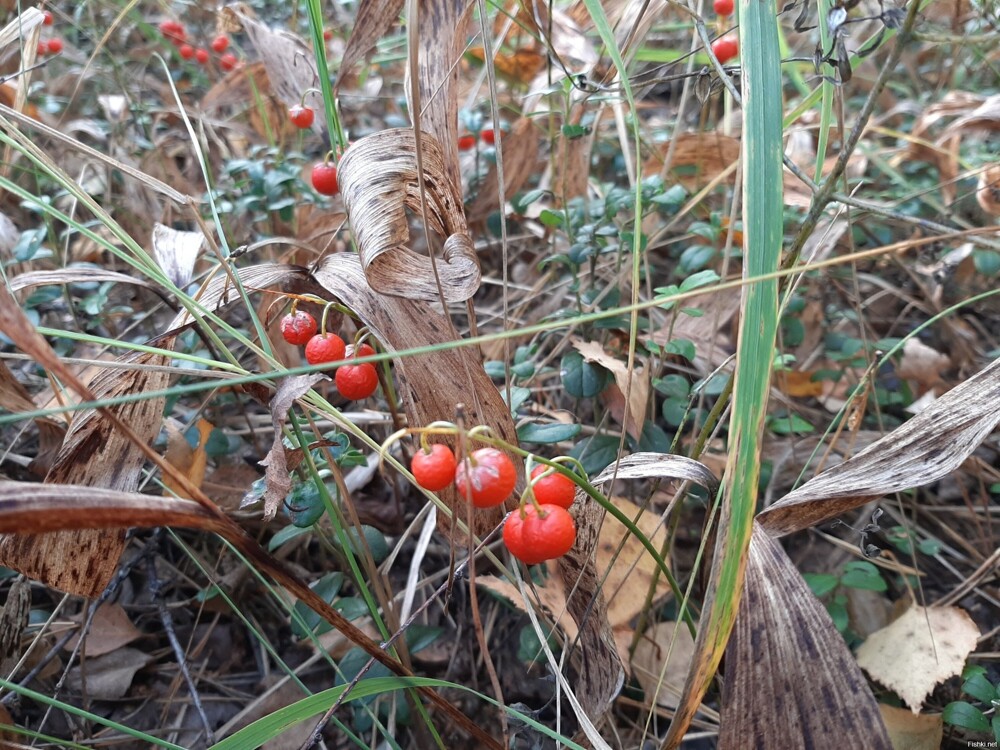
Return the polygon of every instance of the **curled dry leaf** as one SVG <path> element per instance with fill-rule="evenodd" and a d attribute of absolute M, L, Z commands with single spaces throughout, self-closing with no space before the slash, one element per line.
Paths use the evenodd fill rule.
<path fill-rule="evenodd" d="M 203 233 L 199 231 L 178 231 L 157 222 L 154 226 L 152 241 L 154 257 L 167 276 L 177 287 L 184 289 L 192 280 L 194 269 L 205 240 Z"/>
<path fill-rule="evenodd" d="M 15 277 L 10 280 L 10 289 L 15 292 L 38 286 L 94 282 L 102 282 L 125 283 L 152 289 L 157 288 L 148 281 L 101 268 L 79 266 L 74 267 L 41 271 L 26 272 Z"/>
<path fill-rule="evenodd" d="M 962 673 L 968 655 L 975 650 L 980 632 L 976 625 L 965 611 L 957 607 L 929 607 L 913 606 L 894 622 L 869 636 L 857 651 L 857 663 L 873 678 L 896 693 L 917 715 L 923 702 L 937 684 Z"/>
<path fill-rule="evenodd" d="M 936 400 L 919 414 L 851 458 L 813 478 L 758 515 L 757 520 L 771 535 L 778 536 L 822 523 L 879 497 L 933 482 L 957 469 L 961 464 L 1000 423 L 1000 360 L 996 360 L 981 371 Z"/>
<path fill-rule="evenodd" d="M 282 380 L 269 405 L 274 435 L 272 447 L 260 464 L 266 467 L 265 474 L 266 487 L 264 497 L 264 521 L 271 521 L 275 516 L 278 508 L 290 491 L 292 484 L 287 465 L 282 428 L 287 418 L 288 412 L 295 400 L 307 393 L 317 382 L 330 379 L 321 373 L 288 377 Z"/>
<path fill-rule="evenodd" d="M 410 237 L 406 208 L 421 216 L 421 200 L 417 176 L 414 135 L 411 129 L 389 129 L 363 138 L 348 149 L 339 162 L 338 179 L 369 285 L 380 293 L 413 299 L 439 300 L 432 259 L 409 250 Z M 437 271 L 446 302 L 465 301 L 479 289 L 480 269 L 473 242 L 466 224 L 459 184 L 450 179 L 445 164 L 445 155 L 436 138 L 424 132 L 421 142 L 429 230 L 445 238 L 442 256 L 435 258 Z"/>
<path fill-rule="evenodd" d="M 339 92 L 342 83 L 347 80 L 352 69 L 375 45 L 380 38 L 385 35 L 397 20 L 404 4 L 404 0 L 361 0 L 358 6 L 353 27 L 342 57 L 334 91 Z"/>
<path fill-rule="evenodd" d="M 756 747 L 864 748 L 878 750 L 891 748 L 876 702 L 859 667 L 822 604 L 816 599 L 783 548 L 755 523 L 748 552 L 745 582 L 733 631 L 726 650 L 726 678 L 721 720 L 720 750 L 746 748 L 750 737 Z"/>

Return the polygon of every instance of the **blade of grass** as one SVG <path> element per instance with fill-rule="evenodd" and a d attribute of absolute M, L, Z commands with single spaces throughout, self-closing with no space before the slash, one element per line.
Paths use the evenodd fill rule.
<path fill-rule="evenodd" d="M 742 64 L 743 122 L 743 217 L 746 246 L 740 325 L 727 465 L 723 493 L 719 535 L 692 664 L 681 701 L 661 747 L 678 748 L 718 667 L 733 627 L 742 590 L 760 472 L 760 451 L 778 321 L 778 284 L 776 278 L 754 282 L 750 280 L 773 273 L 780 263 L 783 217 L 782 171 L 782 89 L 776 11 L 774 1 L 742 0 L 740 7 L 740 45 Z"/>

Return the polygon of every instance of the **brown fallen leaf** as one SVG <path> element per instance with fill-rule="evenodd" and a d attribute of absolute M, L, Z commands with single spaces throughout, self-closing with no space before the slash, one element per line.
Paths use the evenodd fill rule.
<path fill-rule="evenodd" d="M 671 708 L 676 707 L 679 694 L 683 688 L 694 650 L 694 641 L 687 627 L 672 621 L 665 621 L 657 624 L 648 629 L 637 645 L 632 663 L 634 674 L 645 692 L 647 700 L 655 699 L 655 704 Z"/>
<path fill-rule="evenodd" d="M 965 611 L 957 607 L 929 607 L 913 606 L 894 622 L 869 636 L 857 651 L 858 664 L 875 680 L 894 691 L 910 708 L 913 714 L 918 714 L 925 698 L 932 692 L 935 686 L 951 677 L 961 674 L 969 654 L 975 650 L 980 632 L 977 626 Z"/>
<path fill-rule="evenodd" d="M 205 446 L 214 426 L 205 419 L 199 419 L 196 426 L 199 438 L 197 446 L 192 448 L 180 426 L 173 421 L 167 421 L 168 444 L 164 458 L 182 473 L 196 487 L 201 487 L 207 467 L 207 456 Z M 178 497 L 190 499 L 189 493 L 170 476 L 165 476 L 163 481 L 164 485 L 164 494 L 172 494 Z"/>
<path fill-rule="evenodd" d="M 74 692 L 81 693 L 85 691 L 90 699 L 103 700 L 119 700 L 128 693 L 135 674 L 153 660 L 152 656 L 137 649 L 125 647 L 91 659 L 87 658 L 85 667 L 75 666 L 70 669 L 66 678 L 67 687 Z"/>
<path fill-rule="evenodd" d="M 574 340 L 573 345 L 583 356 L 586 361 L 597 363 L 612 372 L 617 387 L 622 397 L 622 406 L 624 406 L 624 395 L 629 392 L 629 401 L 627 411 L 621 408 L 619 415 L 629 434 L 636 440 L 640 438 L 645 420 L 650 388 L 650 381 L 639 366 L 639 359 L 630 376 L 627 363 L 607 353 L 599 342 Z"/>
<path fill-rule="evenodd" d="M 105 603 L 96 610 L 86 639 L 86 654 L 88 658 L 98 657 L 116 650 L 142 637 L 143 633 L 136 628 L 122 607 L 116 603 Z M 80 639 L 80 633 L 75 633 L 64 646 L 64 650 L 72 652 L 77 649 Z M 70 618 L 79 624 L 85 620 L 85 611 Z"/>
<path fill-rule="evenodd" d="M 923 714 L 915 716 L 908 709 L 882 704 L 878 704 L 894 750 L 941 750 L 943 735 L 943 722 L 941 714 Z"/>

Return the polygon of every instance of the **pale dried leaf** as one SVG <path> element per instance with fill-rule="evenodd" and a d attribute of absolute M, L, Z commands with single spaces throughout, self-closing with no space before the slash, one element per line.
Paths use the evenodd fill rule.
<path fill-rule="evenodd" d="M 549 577 L 546 581 L 546 585 L 534 587 L 528 590 L 539 598 L 532 598 L 532 604 L 536 609 L 540 604 L 547 613 L 549 619 L 555 623 L 565 634 L 568 641 L 574 641 L 579 632 L 576 622 L 570 617 L 566 608 L 565 590 L 555 563 L 549 563 Z M 506 580 L 493 576 L 476 575 L 476 583 L 504 598 L 521 611 L 526 611 L 527 607 L 518 587 Z"/>
<path fill-rule="evenodd" d="M 878 704 L 894 750 L 940 750 L 943 738 L 943 722 L 941 714 L 929 714 L 914 716 L 912 712 L 903 708 Z"/>
<path fill-rule="evenodd" d="M 965 611 L 957 607 L 929 607 L 913 606 L 891 624 L 869 636 L 857 651 L 857 663 L 875 680 L 894 691 L 917 715 L 924 700 L 939 683 L 962 673 L 968 655 L 975 650 L 980 632 L 976 625 Z"/>
<path fill-rule="evenodd" d="M 236 270 L 241 281 L 248 288 L 263 289 L 290 283 L 306 278 L 307 273 L 305 269 L 298 266 L 275 264 L 260 264 Z M 226 273 L 221 272 L 207 283 L 197 298 L 204 309 L 213 311 L 240 299 L 239 292 Z M 195 321 L 186 309 L 178 313 L 168 326 L 168 332 L 172 334 Z"/>
<path fill-rule="evenodd" d="M 704 133 L 685 133 L 678 136 L 675 140 L 671 169 L 676 171 L 676 178 L 690 190 L 698 189 L 726 174 L 729 182 L 736 178 L 734 166 L 740 157 L 740 139 L 714 132 Z M 646 173 L 659 173 L 672 142 L 658 144 L 656 152 L 643 168 Z"/>
<path fill-rule="evenodd" d="M 411 239 L 406 208 L 421 216 L 420 194 L 417 176 L 414 135 L 411 129 L 388 129 L 359 140 L 346 151 L 339 163 L 338 180 L 369 286 L 380 293 L 437 302 L 439 295 L 431 259 L 410 250 Z M 473 242 L 466 223 L 459 184 L 451 180 L 446 169 L 444 152 L 434 137 L 424 132 L 421 143 L 427 206 L 428 229 L 444 239 L 443 251 L 436 259 L 436 267 L 445 301 L 465 301 L 479 289 L 480 269 Z"/>
<path fill-rule="evenodd" d="M 236 19 L 242 27 L 264 66 L 274 91 L 287 107 L 303 101 L 303 94 L 309 89 L 318 89 L 319 82 L 313 53 L 309 46 L 298 36 L 286 30 L 276 31 L 245 13 L 238 2 L 226 7 L 222 12 L 228 19 Z M 317 91 L 311 91 L 304 99 L 304 104 L 319 112 L 323 111 L 323 99 Z M 325 132 L 325 117 L 316 117 L 311 128 L 318 133 Z"/>
<path fill-rule="evenodd" d="M 362 0 L 358 5 L 353 27 L 341 60 L 338 76 L 333 91 L 338 92 L 341 85 L 348 77 L 354 65 L 362 59 L 389 30 L 398 19 L 405 0 Z"/>
<path fill-rule="evenodd" d="M 625 3 L 623 12 L 615 27 L 615 40 L 624 61 L 628 64 L 642 47 L 654 22 L 663 17 L 669 5 L 668 0 L 651 0 L 641 3 Z"/>
<path fill-rule="evenodd" d="M 143 636 L 142 632 L 134 625 L 121 605 L 116 603 L 105 603 L 96 610 L 87 635 L 85 652 L 88 658 L 101 656 L 121 648 Z M 73 652 L 80 642 L 80 633 L 75 633 L 64 646 L 65 650 Z M 85 619 L 85 611 L 71 618 L 78 623 L 82 623 Z"/>
<path fill-rule="evenodd" d="M 13 249 L 16 245 L 20 237 L 20 233 L 16 226 L 4 212 L 0 211 L 0 256 L 7 257 L 12 257 Z"/>
<path fill-rule="evenodd" d="M 939 352 L 915 338 L 909 338 L 904 345 L 902 358 L 897 368 L 897 373 L 899 377 L 914 381 L 920 386 L 919 392 L 923 392 L 937 386 L 945 384 L 941 373 L 951 367 L 951 361 L 948 355 Z"/>
<path fill-rule="evenodd" d="M 281 380 L 277 390 L 269 405 L 274 433 L 272 447 L 265 458 L 258 463 L 266 467 L 265 474 L 266 488 L 263 498 L 264 510 L 263 517 L 266 522 L 274 518 L 278 509 L 291 489 L 292 483 L 287 466 L 287 459 L 283 439 L 283 427 L 293 403 L 311 389 L 314 385 L 322 380 L 329 380 L 329 377 L 321 373 L 288 377 Z M 246 507 L 243 502 L 240 507 Z"/>
<path fill-rule="evenodd" d="M 980 174 L 976 194 L 978 203 L 985 213 L 991 216 L 1000 216 L 1000 163 L 986 167 Z"/>
<path fill-rule="evenodd" d="M 822 604 L 815 597 L 783 549 L 756 523 L 748 551 L 745 583 L 732 635 L 726 649 L 726 677 L 721 719 L 720 750 L 736 750 L 748 747 L 748 738 L 753 738 L 752 746 L 764 748 L 809 747 L 819 750 L 842 750 L 846 748 L 889 750 L 891 745 L 883 727 L 877 704 L 859 667 Z"/>
<path fill-rule="evenodd" d="M 647 700 L 652 701 L 654 696 L 657 705 L 673 708 L 677 706 L 678 698 L 684 685 L 694 652 L 694 640 L 686 626 L 668 620 L 649 628 L 638 643 L 632 663 L 634 673 L 645 693 Z"/>
<path fill-rule="evenodd" d="M 191 483 L 194 487 L 200 488 L 204 480 L 207 464 L 206 443 L 214 427 L 211 423 L 204 419 L 199 419 L 196 426 L 199 437 L 198 445 L 192 448 L 180 425 L 171 420 L 167 422 L 168 444 L 164 459 L 180 471 Z M 192 499 L 186 489 L 170 476 L 165 476 L 163 480 L 164 486 L 164 494 L 171 494 L 181 498 Z"/>
<path fill-rule="evenodd" d="M 25 289 L 39 286 L 94 282 L 105 282 L 126 283 L 152 289 L 157 288 L 153 284 L 143 279 L 112 271 L 101 268 L 81 266 L 75 266 L 67 268 L 39 271 L 26 272 L 10 279 L 10 289 L 15 292 Z"/>
<path fill-rule="evenodd" d="M 935 401 L 918 415 L 844 462 L 813 478 L 758 515 L 757 519 L 772 535 L 778 536 L 819 524 L 880 497 L 933 482 L 956 470 L 962 463 L 992 432 L 1000 421 L 1000 358 Z"/>
<path fill-rule="evenodd" d="M 618 480 L 639 479 L 668 479 L 693 482 L 703 487 L 714 497 L 719 488 L 719 481 L 709 469 L 702 463 L 684 456 L 649 452 L 639 452 L 623 458 L 607 467 L 599 476 L 592 480 L 593 484 L 609 482 L 614 478 Z"/>
<path fill-rule="evenodd" d="M 421 0 L 411 4 L 409 8 L 418 10 L 418 19 L 407 18 L 409 24 L 416 24 L 418 34 L 417 71 L 407 68 L 407 80 L 416 77 L 420 98 L 419 107 L 413 105 L 411 86 L 406 86 L 406 95 L 410 113 L 419 112 L 419 118 L 414 118 L 414 125 L 424 132 L 432 134 L 444 147 L 441 164 L 450 188 L 456 188 L 461 184 L 457 144 L 457 86 L 461 60 L 466 44 L 466 37 L 471 5 L 469 0 Z"/>
<path fill-rule="evenodd" d="M 124 530 L 86 530 L 44 535 L 11 535 L 0 537 L 0 562 L 58 589 L 84 596 L 95 597 L 101 593 L 115 573 L 124 544 Z M 140 448 L 113 427 L 105 416 L 96 410 L 87 410 L 77 415 L 45 480 L 49 484 L 82 484 L 126 491 L 133 490 L 137 485 L 145 457 Z M 170 377 L 166 372 L 147 369 L 108 369 L 101 373 L 89 387 L 98 399 L 165 389 Z M 159 430 L 164 402 L 162 397 L 131 402 L 110 407 L 110 411 L 127 424 L 144 440 L 151 441 Z M 167 359 L 162 354 L 130 353 L 119 360 L 142 365 L 166 365 Z M 171 348 L 172 340 L 163 346 Z"/>
<path fill-rule="evenodd" d="M 612 372 L 617 387 L 624 401 L 625 394 L 629 393 L 629 401 L 627 411 L 619 415 L 629 435 L 638 440 L 642 433 L 649 396 L 650 382 L 640 367 L 634 367 L 630 376 L 627 363 L 605 352 L 602 345 L 595 341 L 586 342 L 573 339 L 573 345 L 588 362 L 595 362 Z"/>
<path fill-rule="evenodd" d="M 199 231 L 178 231 L 157 222 L 154 226 L 152 241 L 154 258 L 170 280 L 181 289 L 185 289 L 192 279 L 195 265 L 205 241 L 203 233 Z"/>
<path fill-rule="evenodd" d="M 19 655 L 21 635 L 28 624 L 31 605 L 30 584 L 24 578 L 16 578 L 11 585 L 0 615 L 0 662 L 12 657 Z"/>
<path fill-rule="evenodd" d="M 67 686 L 75 692 L 85 691 L 90 699 L 103 700 L 119 700 L 128 693 L 135 674 L 153 660 L 153 656 L 132 648 L 122 648 L 92 659 L 87 659 L 85 667 L 75 666 L 69 670 L 66 680 Z"/>

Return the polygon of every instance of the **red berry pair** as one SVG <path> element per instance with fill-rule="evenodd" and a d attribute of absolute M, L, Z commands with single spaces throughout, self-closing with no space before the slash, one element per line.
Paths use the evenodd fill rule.
<path fill-rule="evenodd" d="M 495 448 L 483 448 L 475 451 L 459 464 L 450 448 L 441 444 L 435 444 L 416 453 L 411 464 L 411 470 L 418 484 L 428 490 L 437 491 L 444 489 L 454 482 L 460 495 L 479 508 L 488 508 L 502 504 L 512 493 L 516 484 L 516 470 L 512 461 L 506 454 Z"/>

